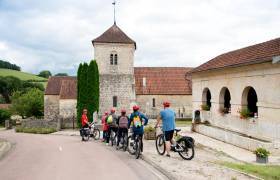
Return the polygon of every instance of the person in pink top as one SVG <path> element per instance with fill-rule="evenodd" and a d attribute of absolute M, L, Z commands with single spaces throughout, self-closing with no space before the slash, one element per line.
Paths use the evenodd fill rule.
<path fill-rule="evenodd" d="M 102 125 L 103 135 L 102 142 L 104 142 L 107 136 L 108 130 L 109 130 L 109 126 L 106 122 L 106 119 L 109 113 L 107 112 L 105 112 L 104 115 L 103 114 L 101 121 L 102 119 Z"/>

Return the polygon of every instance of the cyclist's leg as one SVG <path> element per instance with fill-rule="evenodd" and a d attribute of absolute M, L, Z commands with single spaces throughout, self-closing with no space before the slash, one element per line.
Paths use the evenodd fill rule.
<path fill-rule="evenodd" d="M 111 127 L 109 127 L 106 140 L 106 143 L 109 143 L 110 138 L 111 134 Z"/>
<path fill-rule="evenodd" d="M 166 131 L 164 132 L 165 134 L 166 144 L 166 148 L 167 156 L 170 156 L 171 145 L 171 141 L 173 137 L 173 132 L 175 131 Z"/>
<path fill-rule="evenodd" d="M 118 135 L 117 142 L 117 146 L 119 146 L 119 144 L 122 134 L 122 128 L 119 128 L 118 131 L 117 137 Z"/>
<path fill-rule="evenodd" d="M 143 152 L 143 134 L 140 134 L 139 136 L 141 143 L 141 152 Z"/>

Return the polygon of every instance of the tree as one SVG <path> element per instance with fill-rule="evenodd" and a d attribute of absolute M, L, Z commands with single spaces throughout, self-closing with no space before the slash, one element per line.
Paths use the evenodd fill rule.
<path fill-rule="evenodd" d="M 11 115 L 10 111 L 2 109 L 0 109 L 0 125 L 3 125 L 5 121 L 6 120 L 10 119 Z"/>
<path fill-rule="evenodd" d="M 95 99 L 94 97 L 95 111 L 99 112 L 97 111 L 99 111 L 99 98 L 100 94 L 98 93 L 100 93 L 99 84 L 99 71 L 98 66 L 96 60 L 93 61 L 94 63 L 93 62 L 94 66 L 94 72 L 95 74 L 93 82 L 94 84 L 94 95 Z"/>
<path fill-rule="evenodd" d="M 0 68 L 9 69 L 20 71 L 22 69 L 20 67 L 14 64 L 9 63 L 11 62 L 0 60 Z"/>
<path fill-rule="evenodd" d="M 68 74 L 66 73 L 59 73 L 55 74 L 55 76 L 68 76 Z"/>
<path fill-rule="evenodd" d="M 26 93 L 22 93 L 18 91 L 14 93 L 13 92 L 12 101 L 12 106 L 11 108 L 13 112 L 20 115 L 24 118 L 25 117 L 30 117 L 32 116 L 39 117 L 43 116 L 43 111 L 44 107 L 43 102 L 44 104 L 44 93 L 40 90 L 36 88 L 32 88 L 34 89 L 31 89 L 27 92 Z"/>
<path fill-rule="evenodd" d="M 80 118 L 82 114 L 82 109 L 81 111 L 82 106 L 80 100 L 81 90 L 80 92 L 81 86 L 81 73 L 83 70 L 83 64 L 80 63 L 77 74 L 77 106 L 76 104 L 77 114 L 76 112 L 77 116 L 77 123 L 78 127 L 81 127 L 81 123 Z"/>
<path fill-rule="evenodd" d="M 8 76 L 4 77 L 0 77 L 0 92 L 4 99 L 5 99 L 6 103 L 10 103 L 11 102 L 10 97 L 12 93 L 12 92 L 20 90 L 22 87 L 22 81 L 18 78 L 11 76 Z"/>
<path fill-rule="evenodd" d="M 94 91 L 95 85 L 94 81 L 95 79 L 95 68 L 94 61 L 91 61 L 88 68 L 87 75 L 87 85 L 88 93 L 87 102 L 88 116 L 91 121 L 92 119 L 93 112 L 95 112 L 97 110 L 95 104 L 96 106 L 95 102 L 96 98 L 95 97 L 95 89 Z"/>
<path fill-rule="evenodd" d="M 44 70 L 42 71 L 37 75 L 44 78 L 50 78 L 48 77 L 52 76 L 51 72 L 47 70 Z"/>

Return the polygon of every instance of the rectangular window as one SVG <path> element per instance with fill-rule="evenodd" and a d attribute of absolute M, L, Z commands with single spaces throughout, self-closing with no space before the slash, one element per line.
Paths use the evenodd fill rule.
<path fill-rule="evenodd" d="M 156 107 L 156 102 L 154 97 L 153 100 L 153 104 L 152 102 L 153 107 Z"/>
<path fill-rule="evenodd" d="M 117 107 L 117 96 L 113 96 L 113 107 Z"/>
<path fill-rule="evenodd" d="M 114 59 L 114 64 L 117 65 L 118 63 L 118 55 L 117 54 L 113 55 L 115 56 Z"/>

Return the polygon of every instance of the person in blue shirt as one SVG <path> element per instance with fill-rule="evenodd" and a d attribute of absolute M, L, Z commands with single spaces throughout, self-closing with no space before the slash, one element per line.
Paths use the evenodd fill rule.
<path fill-rule="evenodd" d="M 136 139 L 135 138 L 136 135 L 140 135 L 141 142 L 144 132 L 144 125 L 145 127 L 148 123 L 148 119 L 143 113 L 139 112 L 140 107 L 136 105 L 134 106 L 133 107 L 133 114 L 132 112 L 129 119 L 128 128 L 129 130 L 130 126 L 132 126 L 133 136 L 132 134 L 132 139 Z M 141 151 L 143 151 L 143 147 L 142 146 Z M 143 142 L 142 143 L 143 145 Z"/>
<path fill-rule="evenodd" d="M 167 102 L 167 101 L 163 103 L 164 109 L 165 110 L 160 111 L 160 113 L 157 119 L 157 122 L 155 127 L 157 127 L 161 119 L 163 127 L 162 128 L 165 136 L 166 144 L 166 150 L 167 154 L 166 156 L 170 157 L 170 154 L 171 144 L 173 144 L 173 137 L 174 131 L 176 127 L 175 122 L 175 118 L 176 114 L 175 113 L 170 107 L 170 102 Z"/>

